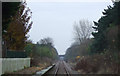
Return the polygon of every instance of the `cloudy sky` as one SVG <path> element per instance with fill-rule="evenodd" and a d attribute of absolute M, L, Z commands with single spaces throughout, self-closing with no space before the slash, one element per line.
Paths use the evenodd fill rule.
<path fill-rule="evenodd" d="M 90 21 L 96 21 L 102 16 L 102 12 L 108 5 L 112 5 L 111 1 L 105 2 L 104 1 L 99 2 L 101 0 L 96 1 L 92 0 L 90 3 L 88 0 L 85 0 L 81 2 L 76 2 L 79 0 L 75 0 L 73 3 L 72 0 L 66 1 L 68 0 L 64 0 L 66 2 L 63 2 L 63 0 L 60 2 L 56 2 L 55 0 L 49 0 L 51 1 L 46 0 L 42 0 L 36 1 L 38 0 L 31 1 L 31 0 L 28 2 L 27 0 L 27 5 L 31 10 L 33 12 L 32 15 L 32 21 L 34 22 L 32 27 L 29 33 L 30 37 L 29 39 L 33 40 L 34 44 L 35 43 L 41 39 L 46 37 L 50 37 L 53 38 L 54 42 L 54 45 L 57 50 L 59 54 L 65 54 L 66 49 L 73 43 L 73 26 L 74 22 L 77 22 L 82 19 L 88 19 Z M 69 2 L 70 1 L 72 2 Z"/>

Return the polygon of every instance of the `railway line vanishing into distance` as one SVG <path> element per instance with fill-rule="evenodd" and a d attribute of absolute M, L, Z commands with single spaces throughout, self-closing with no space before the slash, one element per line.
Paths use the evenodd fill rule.
<path fill-rule="evenodd" d="M 57 62 L 56 65 L 55 65 L 50 69 L 43 74 L 42 76 L 52 76 L 50 75 L 55 76 L 61 76 L 59 75 L 67 76 L 71 76 L 70 70 L 67 65 L 65 61 L 61 60 Z"/>

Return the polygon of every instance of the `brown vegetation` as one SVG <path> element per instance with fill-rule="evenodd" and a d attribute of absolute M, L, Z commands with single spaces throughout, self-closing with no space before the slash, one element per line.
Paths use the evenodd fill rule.
<path fill-rule="evenodd" d="M 31 61 L 31 66 L 41 66 L 41 64 L 48 65 L 48 66 L 53 64 L 51 63 L 53 62 L 52 59 L 45 57 L 47 58 L 43 57 L 45 58 L 35 57 L 37 58 L 32 58 Z"/>
<path fill-rule="evenodd" d="M 104 55 L 98 55 L 88 56 L 83 58 L 79 61 L 77 63 L 75 67 L 75 70 L 81 70 L 81 73 L 91 73 L 94 74 L 92 73 L 97 74 L 117 74 L 119 69 L 120 69 L 119 66 L 120 66 L 119 62 L 114 60 L 114 56 L 111 54 L 106 54 Z"/>

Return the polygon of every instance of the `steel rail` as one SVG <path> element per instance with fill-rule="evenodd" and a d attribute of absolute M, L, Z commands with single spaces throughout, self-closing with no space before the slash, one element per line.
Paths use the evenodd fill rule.
<path fill-rule="evenodd" d="M 65 71 L 66 71 L 66 75 L 69 76 L 71 76 L 67 69 L 64 67 Z"/>
<path fill-rule="evenodd" d="M 62 61 L 58 63 L 58 65 L 55 70 L 54 75 L 55 76 L 59 75 L 58 74 L 58 72 L 60 68 L 60 65 L 62 62 L 63 66 L 62 66 L 65 71 L 65 75 L 67 76 L 71 76 L 70 73 L 67 68 L 64 62 L 65 61 Z M 42 75 L 43 76 L 48 72 L 48 71 Z M 49 71 L 51 70 L 50 68 Z M 54 65 L 53 67 L 55 67 Z"/>
<path fill-rule="evenodd" d="M 63 66 L 67 76 L 71 76 L 69 72 L 65 66 L 64 62 L 62 60 L 62 62 L 64 66 Z M 59 64 L 54 74 L 54 76 L 57 76 L 58 70 L 59 72 L 59 65 L 61 64 Z"/>
<path fill-rule="evenodd" d="M 55 70 L 54 76 L 58 76 L 57 75 L 59 69 L 59 67 L 57 67 L 56 72 Z"/>
<path fill-rule="evenodd" d="M 65 67 L 66 66 L 64 62 L 65 61 L 61 61 L 63 62 L 65 71 L 66 71 L 67 76 L 71 76 L 68 70 L 67 71 L 67 67 Z"/>

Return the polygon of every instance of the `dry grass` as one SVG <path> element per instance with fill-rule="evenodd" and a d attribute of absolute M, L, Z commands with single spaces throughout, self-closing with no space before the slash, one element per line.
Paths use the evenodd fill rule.
<path fill-rule="evenodd" d="M 81 72 L 81 73 L 85 73 L 100 74 L 117 74 L 120 68 L 119 69 L 120 64 L 114 60 L 113 56 L 109 54 L 105 54 L 107 55 L 98 55 L 88 56 L 83 58 L 79 61 L 77 63 L 75 67 L 75 70 L 77 70 Z"/>

